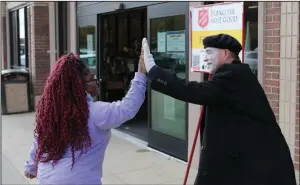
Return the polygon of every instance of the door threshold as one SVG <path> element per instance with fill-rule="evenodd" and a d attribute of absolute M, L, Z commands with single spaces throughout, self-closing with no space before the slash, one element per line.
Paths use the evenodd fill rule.
<path fill-rule="evenodd" d="M 148 146 L 148 142 L 146 142 L 127 133 L 125 133 L 116 129 L 112 129 L 112 134 L 118 137 L 126 140 L 130 142 L 135 145 L 144 149 L 146 149 L 152 152 L 155 152 L 163 156 L 169 160 L 174 160 L 181 163 L 186 164 L 188 163 L 184 161 L 175 157 L 169 155 L 158 150 L 152 148 Z"/>
<path fill-rule="evenodd" d="M 119 127 L 115 130 L 122 131 L 120 132 L 125 133 L 133 137 L 141 140 L 147 143 L 148 141 L 148 135 L 144 136 L 146 135 L 142 135 L 138 133 L 133 131 L 134 130 L 129 128 L 131 127 Z"/>
<path fill-rule="evenodd" d="M 114 135 L 119 137 L 120 138 L 124 139 L 134 144 L 139 147 L 143 148 L 147 148 L 148 146 L 148 142 L 146 142 L 140 139 L 135 137 L 128 133 L 126 133 L 116 129 L 112 129 L 112 134 L 114 134 Z"/>

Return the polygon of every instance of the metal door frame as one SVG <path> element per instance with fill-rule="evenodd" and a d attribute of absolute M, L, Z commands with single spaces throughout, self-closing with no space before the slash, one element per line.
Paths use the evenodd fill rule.
<path fill-rule="evenodd" d="M 148 146 L 155 149 L 156 149 L 187 162 L 188 156 L 188 116 L 189 114 L 188 103 L 185 103 L 185 114 L 186 112 L 185 121 L 185 139 L 184 141 L 178 138 L 152 130 L 151 128 L 152 122 L 151 115 L 152 117 L 151 108 L 151 87 L 148 86 Z M 186 34 L 185 38 L 186 46 L 186 81 L 189 81 L 189 2 L 167 2 L 169 3 L 164 3 L 153 5 L 147 7 L 147 37 L 149 42 L 150 40 L 151 29 L 150 26 L 150 19 L 163 17 L 167 17 L 179 15 L 185 15 L 185 30 Z"/>

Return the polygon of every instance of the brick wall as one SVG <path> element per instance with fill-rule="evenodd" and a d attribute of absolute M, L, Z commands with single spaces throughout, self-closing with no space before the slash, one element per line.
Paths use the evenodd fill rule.
<path fill-rule="evenodd" d="M 299 26 L 299 18 L 297 23 L 294 22 L 295 6 L 299 6 L 299 4 L 293 4 L 290 2 L 266 2 L 265 27 L 266 28 L 264 38 L 265 47 L 264 60 L 264 88 L 272 108 L 279 123 L 286 140 L 289 145 L 294 164 L 296 171 L 296 175 L 299 171 L 299 100 L 299 31 L 298 32 L 298 37 L 295 37 L 295 27 Z M 293 79 L 296 72 L 297 74 L 297 87 L 293 89 Z M 298 44 L 294 45 L 294 40 L 298 38 Z M 296 100 L 293 99 L 293 94 L 296 94 Z M 297 71 L 295 71 L 293 66 L 297 66 Z M 297 61 L 297 65 L 294 65 L 295 58 Z M 296 53 L 297 59 L 295 56 Z"/>
<path fill-rule="evenodd" d="M 266 27 L 264 39 L 265 43 L 264 66 L 264 83 L 263 81 L 265 91 L 269 101 L 275 114 L 277 121 L 279 117 L 279 75 L 280 67 L 279 69 L 280 45 L 280 2 L 266 2 L 266 23 L 265 27 Z"/>
<path fill-rule="evenodd" d="M 30 55 L 31 61 L 30 67 L 32 75 L 33 88 L 33 92 L 35 99 L 35 104 L 44 90 L 45 83 L 50 71 L 50 57 L 47 51 L 49 50 L 49 22 L 48 7 L 48 3 L 40 3 L 36 2 L 30 6 L 30 24 L 30 30 L 29 34 L 31 34 L 30 39 Z"/>

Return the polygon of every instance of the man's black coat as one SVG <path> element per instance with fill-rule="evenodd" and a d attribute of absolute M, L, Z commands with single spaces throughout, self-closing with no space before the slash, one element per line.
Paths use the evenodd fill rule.
<path fill-rule="evenodd" d="M 274 115 L 263 89 L 258 81 L 256 76 L 252 73 L 248 65 L 244 64 L 224 64 L 215 72 L 210 81 L 200 82 L 186 82 L 180 79 L 173 74 L 163 69 L 156 66 L 151 69 L 148 76 L 151 81 L 151 88 L 155 90 L 180 100 L 195 104 L 204 105 L 206 111 L 205 120 L 202 124 L 200 133 L 202 146 L 198 174 L 195 183 L 197 185 L 296 185 L 295 174 L 291 155 L 287 144 Z"/>

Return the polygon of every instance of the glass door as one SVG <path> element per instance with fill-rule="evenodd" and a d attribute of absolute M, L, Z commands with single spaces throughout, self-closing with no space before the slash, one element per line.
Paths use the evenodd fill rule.
<path fill-rule="evenodd" d="M 116 28 L 117 24 L 116 23 L 116 16 L 111 16 L 100 14 L 99 13 L 97 17 L 98 27 L 98 33 L 97 31 L 98 39 L 98 44 L 97 42 L 98 50 L 98 73 L 100 85 L 100 91 L 99 100 L 103 101 L 107 101 L 107 92 L 108 94 L 107 88 L 107 84 L 109 80 L 110 73 L 112 68 L 110 64 L 112 60 L 113 56 L 116 56 L 116 48 L 112 46 L 117 46 L 117 41 L 116 36 L 117 38 Z"/>
<path fill-rule="evenodd" d="M 169 3 L 164 3 L 148 7 L 148 27 L 150 31 L 148 31 L 148 40 L 151 52 L 153 55 L 157 65 L 174 73 L 180 78 L 188 80 L 188 46 L 189 41 L 188 32 L 189 6 L 188 2 L 173 2 Z M 150 105 L 148 143 L 150 147 L 157 149 L 163 152 L 176 157 L 182 160 L 187 160 L 187 146 L 188 141 L 187 130 L 187 118 L 188 112 L 187 107 L 187 103 L 175 99 L 171 97 L 150 89 L 149 90 L 150 93 L 149 100 Z"/>

